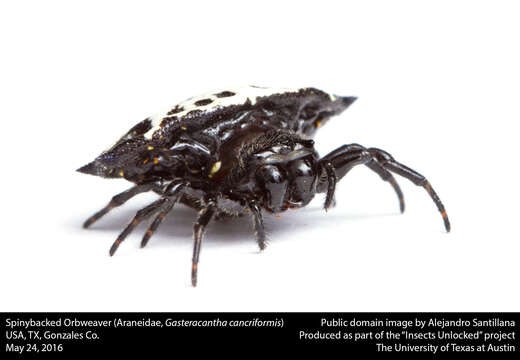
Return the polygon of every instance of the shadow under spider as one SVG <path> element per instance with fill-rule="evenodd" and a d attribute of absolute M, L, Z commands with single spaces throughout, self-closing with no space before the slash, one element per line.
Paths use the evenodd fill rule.
<path fill-rule="evenodd" d="M 269 243 L 287 238 L 287 234 L 293 234 L 297 238 L 305 228 L 318 227 L 335 227 L 338 222 L 348 222 L 355 220 L 401 215 L 399 213 L 353 214 L 338 213 L 334 214 L 333 210 L 326 213 L 321 206 L 317 205 L 295 210 L 289 210 L 277 216 L 263 211 L 264 221 Z M 173 242 L 190 246 L 193 242 L 193 225 L 195 221 L 197 212 L 190 208 L 179 204 L 168 215 L 150 240 L 146 248 Z M 211 221 L 205 233 L 204 240 L 205 246 L 216 246 L 224 243 L 249 244 L 256 250 L 256 243 L 251 219 L 248 215 L 239 217 Z M 140 207 L 128 206 L 123 208 L 115 209 L 97 222 L 91 228 L 82 231 L 107 231 L 114 232 L 114 238 L 118 235 L 133 217 Z M 125 243 L 139 243 L 149 224 L 153 221 L 153 217 L 138 226 L 129 236 Z M 81 227 L 81 220 L 74 226 Z"/>

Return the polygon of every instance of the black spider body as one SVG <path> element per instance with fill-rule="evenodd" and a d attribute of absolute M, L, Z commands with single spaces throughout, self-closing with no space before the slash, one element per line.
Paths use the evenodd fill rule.
<path fill-rule="evenodd" d="M 449 222 L 442 203 L 424 177 L 396 161 L 387 153 L 378 149 L 368 149 L 356 144 L 345 145 L 320 159 L 310 138 L 330 117 L 339 114 L 355 101 L 355 97 L 335 96 L 313 88 L 291 89 L 274 89 L 249 86 L 234 91 L 226 90 L 190 99 L 144 120 L 133 127 L 110 148 L 77 171 L 108 178 L 123 178 L 134 183 L 134 187 L 114 197 L 108 205 L 85 222 L 86 228 L 113 208 L 122 204 L 135 195 L 145 191 L 153 191 L 161 196 L 158 200 L 141 210 L 113 244 L 110 252 L 111 256 L 123 240 L 141 221 L 155 215 L 155 219 L 143 238 L 142 247 L 146 244 L 163 219 L 177 201 L 199 210 L 199 216 L 194 228 L 194 248 L 192 274 L 192 284 L 196 285 L 198 260 L 204 227 L 214 218 L 251 214 L 259 247 L 263 250 L 265 246 L 265 235 L 262 217 L 262 209 L 272 213 L 277 213 L 307 205 L 317 193 L 326 193 L 325 209 L 331 205 L 336 184 L 354 165 L 365 164 L 393 186 L 399 198 L 402 212 L 405 208 L 402 194 L 391 172 L 404 176 L 427 189 L 444 218 L 446 229 L 449 230 Z"/>

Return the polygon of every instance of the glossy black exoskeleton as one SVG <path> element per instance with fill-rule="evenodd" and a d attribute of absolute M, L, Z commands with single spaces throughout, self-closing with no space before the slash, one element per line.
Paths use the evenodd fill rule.
<path fill-rule="evenodd" d="M 107 178 L 123 178 L 134 183 L 133 187 L 113 197 L 109 204 L 86 221 L 83 227 L 88 227 L 112 209 L 123 204 L 138 193 L 152 191 L 160 195 L 159 199 L 140 210 L 111 246 L 110 255 L 114 254 L 118 246 L 141 221 L 156 215 L 144 236 L 141 245 L 145 246 L 156 229 L 178 201 L 199 211 L 194 227 L 194 247 L 192 265 L 192 285 L 196 285 L 199 254 L 204 229 L 213 218 L 248 214 L 252 216 L 256 239 L 261 250 L 265 248 L 266 240 L 261 209 L 277 214 L 291 208 L 299 208 L 308 204 L 317 193 L 326 193 L 324 209 L 331 207 L 337 182 L 354 166 L 364 164 L 392 186 L 399 198 L 401 213 L 404 209 L 403 195 L 392 173 L 400 175 L 425 188 L 442 214 L 446 230 L 450 231 L 450 224 L 443 205 L 426 178 L 396 161 L 385 151 L 356 144 L 343 145 L 322 158 L 318 156 L 311 137 L 331 116 L 338 115 L 353 103 L 356 98 L 331 95 L 313 88 L 291 89 L 275 89 L 250 86 L 239 89 L 222 91 L 190 99 L 142 121 L 133 127 L 111 147 L 90 163 L 77 171 Z"/>

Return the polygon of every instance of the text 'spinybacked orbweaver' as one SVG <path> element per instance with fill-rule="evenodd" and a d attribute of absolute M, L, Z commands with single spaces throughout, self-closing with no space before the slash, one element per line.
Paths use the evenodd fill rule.
<path fill-rule="evenodd" d="M 279 213 L 291 208 L 305 207 L 317 193 L 326 193 L 324 208 L 329 208 L 333 202 L 336 185 L 355 165 L 364 164 L 393 187 L 399 199 L 401 212 L 405 210 L 403 195 L 392 173 L 405 177 L 428 192 L 443 217 L 446 230 L 450 231 L 450 224 L 444 206 L 430 184 L 424 176 L 398 162 L 388 153 L 376 148 L 366 148 L 357 144 L 343 145 L 320 159 L 314 147 L 313 135 L 331 116 L 338 115 L 354 102 L 357 98 L 336 96 L 313 88 L 291 89 L 275 89 L 251 86 L 223 91 L 192 98 L 140 122 L 123 135 L 111 148 L 105 151 L 92 162 L 82 167 L 78 171 L 107 178 L 123 178 L 136 184 L 133 187 L 113 197 L 109 204 L 86 221 L 83 227 L 88 227 L 112 209 L 123 204 L 137 194 L 148 191 L 156 192 L 161 197 L 139 211 L 110 248 L 110 255 L 114 254 L 120 244 L 141 221 L 156 216 L 142 239 L 141 246 L 145 246 L 154 232 L 176 203 L 180 202 L 199 211 L 194 227 L 194 246 L 192 264 L 192 285 L 196 286 L 198 261 L 204 229 L 212 219 L 251 214 L 257 242 L 262 251 L 267 245 L 262 216 L 262 209 L 272 213 Z"/>

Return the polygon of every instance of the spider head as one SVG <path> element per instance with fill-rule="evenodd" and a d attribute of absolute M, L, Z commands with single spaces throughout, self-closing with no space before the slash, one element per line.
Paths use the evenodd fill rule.
<path fill-rule="evenodd" d="M 252 176 L 256 185 L 255 187 L 261 195 L 261 201 L 264 208 L 273 213 L 278 213 L 286 210 L 289 208 L 298 208 L 307 205 L 313 198 L 316 192 L 316 187 L 318 176 L 318 165 L 317 167 L 318 156 L 313 147 L 313 141 L 305 141 L 304 144 L 293 144 L 293 146 L 285 144 L 277 144 L 253 155 L 254 163 Z"/>

